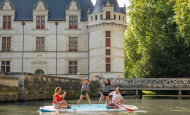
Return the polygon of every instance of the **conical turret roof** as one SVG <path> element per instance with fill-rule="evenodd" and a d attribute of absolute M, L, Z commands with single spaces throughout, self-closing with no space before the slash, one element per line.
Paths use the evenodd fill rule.
<path fill-rule="evenodd" d="M 90 14 L 96 13 L 103 12 L 103 4 L 106 4 L 108 0 L 97 0 L 96 3 L 95 7 L 92 13 Z M 118 4 L 117 0 L 110 0 L 108 1 L 112 4 L 113 2 L 114 6 L 114 12 L 123 13 L 124 13 L 120 8 Z"/>

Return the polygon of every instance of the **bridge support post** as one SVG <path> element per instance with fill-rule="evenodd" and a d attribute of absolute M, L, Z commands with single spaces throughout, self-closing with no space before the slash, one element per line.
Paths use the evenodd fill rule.
<path fill-rule="evenodd" d="M 178 99 L 181 99 L 182 91 L 180 89 L 178 92 Z"/>
<path fill-rule="evenodd" d="M 136 99 L 138 99 L 138 89 L 136 89 Z"/>
<path fill-rule="evenodd" d="M 140 99 L 142 99 L 142 90 L 139 90 Z"/>

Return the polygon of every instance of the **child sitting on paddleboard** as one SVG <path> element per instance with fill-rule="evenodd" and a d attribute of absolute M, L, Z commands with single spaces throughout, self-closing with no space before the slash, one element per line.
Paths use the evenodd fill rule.
<path fill-rule="evenodd" d="M 116 78 L 110 83 L 110 80 L 109 79 L 105 79 L 105 82 L 104 80 L 101 69 L 99 71 L 101 75 L 103 83 L 103 90 L 101 96 L 99 100 L 99 102 L 100 104 L 105 97 L 106 97 L 106 101 L 108 106 L 109 104 L 109 100 L 110 86 L 120 77 L 120 73 L 119 72 L 119 76 Z"/>
<path fill-rule="evenodd" d="M 60 87 L 56 87 L 55 92 L 53 96 L 53 107 L 54 109 L 58 109 L 58 111 L 63 107 L 65 109 L 67 109 L 67 107 L 71 107 L 71 105 L 68 105 L 66 101 L 64 100 L 63 100 L 66 94 L 66 92 L 63 93 L 65 94 L 59 95 L 61 91 L 61 88 Z M 63 97 L 62 101 L 61 102 L 61 97 Z"/>
<path fill-rule="evenodd" d="M 89 102 L 89 107 L 91 104 L 90 99 L 88 94 L 89 88 L 89 86 L 92 80 L 95 75 L 96 74 L 93 75 L 90 81 L 86 78 L 83 80 L 82 79 L 81 75 L 80 77 L 80 72 L 77 72 L 77 73 L 79 76 L 81 80 L 82 84 L 81 95 L 79 100 L 77 104 L 78 108 L 79 106 L 79 104 L 82 100 L 84 96 L 86 97 Z"/>

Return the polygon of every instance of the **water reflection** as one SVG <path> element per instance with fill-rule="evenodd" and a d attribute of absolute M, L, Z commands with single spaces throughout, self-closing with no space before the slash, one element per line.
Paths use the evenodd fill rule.
<path fill-rule="evenodd" d="M 40 115 L 138 115 L 134 112 L 135 113 L 121 112 L 100 112 L 102 113 L 96 112 L 89 112 L 91 113 L 87 112 L 86 113 L 82 112 L 84 113 L 40 113 Z"/>
<path fill-rule="evenodd" d="M 190 97 L 182 97 L 182 100 L 178 100 L 178 97 L 176 96 L 143 96 L 142 99 L 135 99 L 135 97 L 131 96 L 126 96 L 124 97 L 125 101 L 125 104 L 130 105 L 134 105 L 138 107 L 139 109 L 139 111 L 131 113 L 125 112 L 100 112 L 102 113 L 96 112 L 76 113 L 59 113 L 59 115 L 190 115 L 190 108 L 189 110 L 190 104 Z M 45 106 L 52 105 L 52 101 L 50 100 L 46 101 L 34 101 L 26 102 L 10 103 L 6 103 L 0 104 L 0 115 L 58 115 L 58 114 L 54 112 L 48 113 L 42 113 L 39 111 L 39 107 L 41 106 Z M 98 104 L 98 101 L 99 97 L 95 98 L 91 98 L 92 103 L 94 104 Z M 75 105 L 78 99 L 73 99 L 71 100 L 67 100 L 67 102 Z M 80 103 L 82 104 L 86 104 L 89 102 L 85 99 Z M 103 104 L 105 101 L 104 99 L 104 101 Z"/>

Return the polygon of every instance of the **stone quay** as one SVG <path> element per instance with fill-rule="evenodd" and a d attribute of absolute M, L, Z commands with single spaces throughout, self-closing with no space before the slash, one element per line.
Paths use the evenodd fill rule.
<path fill-rule="evenodd" d="M 53 76 L 41 75 L 30 73 L 22 73 L 18 72 L 16 73 L 12 73 L 0 72 L 0 82 L 0 102 L 4 102 L 21 101 L 39 100 L 52 99 L 53 97 L 54 91 L 56 87 L 61 87 L 62 89 L 62 94 L 65 90 L 67 93 L 65 98 L 76 98 L 80 97 L 81 91 L 81 85 L 82 87 L 81 80 L 79 79 L 69 78 L 57 77 Z M 91 96 L 98 96 L 99 86 L 99 85 L 98 81 L 92 81 L 90 85 L 90 89 L 89 94 Z"/>

